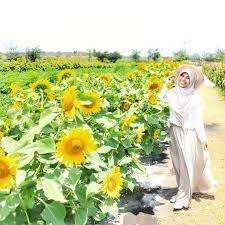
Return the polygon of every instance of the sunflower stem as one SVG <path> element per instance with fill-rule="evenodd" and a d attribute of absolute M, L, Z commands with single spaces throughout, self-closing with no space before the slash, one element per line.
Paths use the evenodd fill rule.
<path fill-rule="evenodd" d="M 24 203 L 20 193 L 19 192 L 19 197 L 21 201 L 23 210 L 26 216 L 27 221 L 28 225 L 31 224 L 27 211 L 24 205 Z"/>

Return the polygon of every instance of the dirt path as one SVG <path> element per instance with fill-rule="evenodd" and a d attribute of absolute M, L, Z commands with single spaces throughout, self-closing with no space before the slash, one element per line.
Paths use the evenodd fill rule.
<path fill-rule="evenodd" d="M 212 197 L 201 195 L 194 195 L 192 201 L 191 206 L 188 210 L 184 210 L 178 211 L 171 213 L 171 210 L 169 210 L 169 214 L 165 215 L 161 213 L 157 215 L 158 225 L 166 225 L 170 224 L 177 225 L 225 225 L 225 102 L 220 96 L 215 88 L 203 86 L 197 91 L 203 100 L 203 112 L 204 120 L 208 142 L 208 150 L 211 158 L 213 174 L 219 183 L 219 187 Z M 166 208 L 172 208 L 172 204 Z"/>

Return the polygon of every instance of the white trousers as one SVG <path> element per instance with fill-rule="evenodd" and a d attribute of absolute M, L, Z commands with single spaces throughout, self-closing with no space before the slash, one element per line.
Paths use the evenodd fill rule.
<path fill-rule="evenodd" d="M 170 124 L 169 131 L 171 140 L 169 141 L 170 147 L 170 152 L 174 169 L 175 171 L 178 188 L 177 198 L 176 201 L 179 202 L 185 206 L 189 206 L 192 196 L 193 192 L 198 192 L 210 194 L 216 190 L 218 186 L 218 182 L 213 178 L 211 170 L 211 163 L 208 151 L 203 149 L 201 143 L 197 137 L 197 132 L 193 129 L 184 129 L 174 124 Z"/>

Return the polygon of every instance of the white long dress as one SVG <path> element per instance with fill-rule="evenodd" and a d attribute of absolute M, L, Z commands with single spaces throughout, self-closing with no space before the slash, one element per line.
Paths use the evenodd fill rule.
<path fill-rule="evenodd" d="M 202 143 L 206 142 L 207 138 L 206 137 L 204 124 L 202 116 L 201 100 L 198 95 L 194 94 L 190 101 L 192 106 L 190 112 L 188 112 L 187 117 L 181 122 L 175 117 L 175 113 L 169 104 L 170 114 L 169 121 L 168 125 L 170 137 L 170 152 L 174 169 L 175 171 L 178 190 L 176 202 L 180 202 L 183 206 L 189 206 L 193 192 L 198 192 L 210 194 L 216 190 L 218 186 L 218 182 L 213 178 L 211 170 L 211 163 L 208 151 L 202 148 Z M 164 85 L 159 97 L 162 101 L 168 102 L 168 98 L 175 93 L 175 88 L 168 90 L 166 89 L 166 85 Z"/>

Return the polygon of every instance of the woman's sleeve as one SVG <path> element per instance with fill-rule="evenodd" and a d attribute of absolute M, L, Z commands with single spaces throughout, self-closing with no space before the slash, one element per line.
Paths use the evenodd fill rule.
<path fill-rule="evenodd" d="M 207 142 L 207 138 L 206 136 L 204 123 L 203 119 L 202 108 L 202 101 L 199 97 L 198 104 L 197 103 L 194 109 L 194 119 L 195 129 L 198 137 L 201 143 L 203 143 Z"/>

